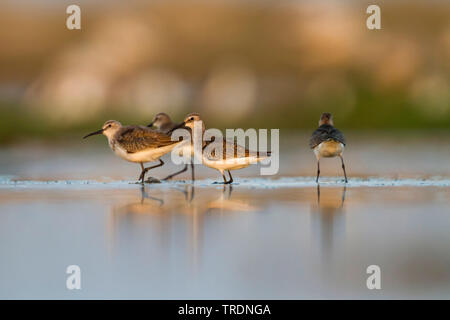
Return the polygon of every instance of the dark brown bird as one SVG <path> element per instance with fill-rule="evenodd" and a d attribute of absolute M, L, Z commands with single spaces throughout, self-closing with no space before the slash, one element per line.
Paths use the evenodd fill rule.
<path fill-rule="evenodd" d="M 342 156 L 346 143 L 345 138 L 341 131 L 335 128 L 333 122 L 333 116 L 329 113 L 323 113 L 320 118 L 319 123 L 319 127 L 313 133 L 310 139 L 309 144 L 310 148 L 313 150 L 317 160 L 317 173 L 316 182 L 318 182 L 320 171 L 320 158 L 323 157 L 329 158 L 339 156 L 341 160 L 343 172 L 344 172 L 345 183 L 348 183 L 343 156 Z"/>

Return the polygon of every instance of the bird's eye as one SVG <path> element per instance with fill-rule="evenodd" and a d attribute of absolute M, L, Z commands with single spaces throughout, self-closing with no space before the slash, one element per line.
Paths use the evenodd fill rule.
<path fill-rule="evenodd" d="M 111 126 L 111 124 L 109 124 L 108 127 L 109 129 Z"/>
<path fill-rule="evenodd" d="M 192 117 L 189 119 L 192 121 L 195 119 Z"/>

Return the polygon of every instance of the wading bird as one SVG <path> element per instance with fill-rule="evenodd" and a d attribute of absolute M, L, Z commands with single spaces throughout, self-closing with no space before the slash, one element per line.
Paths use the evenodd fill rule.
<path fill-rule="evenodd" d="M 309 145 L 313 150 L 317 160 L 317 174 L 316 181 L 317 183 L 319 178 L 320 172 L 320 158 L 323 157 L 329 158 L 339 156 L 341 160 L 343 172 L 344 172 L 345 183 L 348 182 L 346 173 L 345 166 L 342 154 L 344 150 L 346 143 L 344 135 L 339 130 L 334 127 L 333 122 L 333 116 L 329 113 L 323 113 L 320 118 L 319 123 L 319 127 L 313 133 L 309 141 Z"/>
<path fill-rule="evenodd" d="M 208 167 L 218 170 L 222 175 L 224 181 L 223 184 L 231 184 L 233 180 L 230 170 L 235 170 L 248 167 L 250 165 L 256 163 L 269 157 L 271 152 L 253 152 L 235 143 L 222 138 L 223 139 L 209 141 L 202 141 L 202 151 L 200 156 L 196 154 L 194 155 L 201 158 L 202 164 Z M 194 125 L 196 122 L 201 124 L 202 128 L 202 140 L 203 140 L 203 134 L 205 131 L 205 126 L 198 113 L 190 113 L 178 127 L 186 127 L 190 129 L 193 137 Z M 224 172 L 227 171 L 229 175 L 229 180 L 227 180 Z M 193 150 L 193 142 L 191 139 L 191 146 Z"/>
<path fill-rule="evenodd" d="M 146 127 L 155 127 L 157 131 L 170 135 L 174 129 L 183 125 L 185 123 L 179 124 L 174 124 L 170 116 L 163 112 L 157 114 L 152 122 Z M 194 164 L 192 160 L 193 156 L 193 149 L 189 143 L 186 143 L 179 147 L 181 148 L 179 155 L 186 155 L 186 159 L 189 154 L 191 159 L 190 163 L 191 167 L 192 181 L 195 181 Z M 162 180 L 168 180 L 188 170 L 188 164 L 186 161 L 184 168 L 177 172 L 171 174 Z"/>
<path fill-rule="evenodd" d="M 91 133 L 83 137 L 83 139 L 93 135 L 102 134 L 106 136 L 110 147 L 115 154 L 125 160 L 140 164 L 142 170 L 138 179 L 144 184 L 145 174 L 150 170 L 161 166 L 165 163 L 159 158 L 169 152 L 182 141 L 172 141 L 169 135 L 153 130 L 147 127 L 139 126 L 123 126 L 120 122 L 113 120 L 107 120 L 100 130 Z M 160 163 L 150 167 L 144 168 L 144 163 L 158 160 Z"/>

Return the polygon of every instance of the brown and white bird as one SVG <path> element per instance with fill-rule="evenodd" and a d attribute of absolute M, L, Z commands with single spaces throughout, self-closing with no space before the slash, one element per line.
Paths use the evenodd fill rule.
<path fill-rule="evenodd" d="M 132 162 L 139 163 L 142 170 L 138 179 L 144 184 L 145 174 L 150 170 L 161 166 L 165 163 L 159 158 L 173 150 L 181 141 L 172 141 L 170 136 L 143 126 L 123 126 L 120 122 L 113 120 L 107 120 L 100 130 L 88 134 L 83 139 L 93 135 L 102 134 L 106 136 L 110 147 L 115 154 L 125 160 Z M 150 167 L 144 168 L 144 163 L 158 160 L 160 163 Z"/>
<path fill-rule="evenodd" d="M 162 112 L 157 114 L 152 122 L 146 127 L 155 127 L 157 131 L 170 135 L 174 129 L 183 125 L 185 123 L 177 124 L 173 123 L 172 119 L 165 113 Z M 168 180 L 188 170 L 188 162 L 190 162 L 191 168 L 192 181 L 195 181 L 194 164 L 192 160 L 193 152 L 192 148 L 191 148 L 190 144 L 184 144 L 181 148 L 180 153 L 181 155 L 185 154 L 188 159 L 190 154 L 191 161 L 186 161 L 184 168 L 164 178 L 163 180 Z"/>
<path fill-rule="evenodd" d="M 208 167 L 218 170 L 222 175 L 224 181 L 223 184 L 231 184 L 233 180 L 230 170 L 235 170 L 248 167 L 249 165 L 254 164 L 267 158 L 270 156 L 270 152 L 254 152 L 250 151 L 244 147 L 239 145 L 232 141 L 228 141 L 223 138 L 219 140 L 204 141 L 202 136 L 202 150 L 201 156 L 193 152 L 192 140 L 191 143 L 192 152 L 196 157 L 201 158 L 202 164 Z M 188 128 L 193 132 L 195 123 L 200 123 L 202 130 L 202 135 L 205 131 L 205 126 L 198 113 L 190 113 L 178 127 L 184 126 Z M 227 180 L 224 172 L 227 171 L 229 175 L 229 180 Z"/>
<path fill-rule="evenodd" d="M 333 122 L 333 116 L 329 113 L 323 113 L 320 118 L 319 122 L 319 126 L 313 133 L 308 144 L 313 150 L 317 160 L 317 173 L 316 182 L 318 182 L 320 171 L 320 158 L 322 157 L 329 158 L 338 156 L 341 159 L 342 167 L 346 184 L 348 182 L 343 157 L 342 155 L 346 144 L 345 138 L 341 131 L 335 128 Z"/>

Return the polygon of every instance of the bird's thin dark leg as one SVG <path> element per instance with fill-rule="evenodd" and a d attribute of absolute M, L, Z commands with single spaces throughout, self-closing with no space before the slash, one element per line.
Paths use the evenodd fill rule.
<path fill-rule="evenodd" d="M 144 166 L 142 162 L 140 164 L 142 171 L 141 169 L 141 173 L 138 179 L 138 181 L 140 180 L 143 185 L 144 183 L 145 171 L 146 173 Z"/>
<path fill-rule="evenodd" d="M 317 184 L 319 179 L 320 173 L 320 163 L 319 161 L 321 160 L 317 160 L 317 173 L 316 182 Z"/>
<path fill-rule="evenodd" d="M 222 175 L 224 182 L 216 182 L 218 181 L 214 182 L 212 183 L 214 184 L 227 184 L 230 182 L 227 182 L 226 177 L 224 173 L 222 173 Z"/>
<path fill-rule="evenodd" d="M 160 159 L 159 158 L 160 163 L 158 164 L 144 169 L 143 170 L 141 174 L 142 183 L 144 183 L 145 174 L 150 170 L 164 165 L 164 162 Z M 141 162 L 141 167 L 143 168 L 143 164 Z"/>
<path fill-rule="evenodd" d="M 225 181 L 224 183 L 225 184 L 230 184 L 234 181 L 233 180 L 230 170 L 227 170 L 230 178 L 229 181 Z M 225 180 L 225 178 L 223 179 Z"/>
<path fill-rule="evenodd" d="M 145 167 L 145 172 L 148 172 L 150 170 L 164 165 L 164 162 L 160 159 L 159 158 L 160 163 L 156 165 L 146 168 Z"/>
<path fill-rule="evenodd" d="M 192 178 L 192 182 L 196 181 L 195 180 L 194 168 L 194 164 L 195 163 L 191 162 L 191 168 Z"/>
<path fill-rule="evenodd" d="M 181 170 L 170 175 L 163 179 L 164 180 L 168 180 L 186 171 L 188 167 L 187 164 L 186 164 L 184 168 Z"/>
<path fill-rule="evenodd" d="M 347 176 L 346 174 L 346 171 L 344 161 L 342 155 L 339 155 L 340 159 L 341 158 L 343 173 L 344 171 L 345 183 L 349 182 L 348 181 Z"/>

